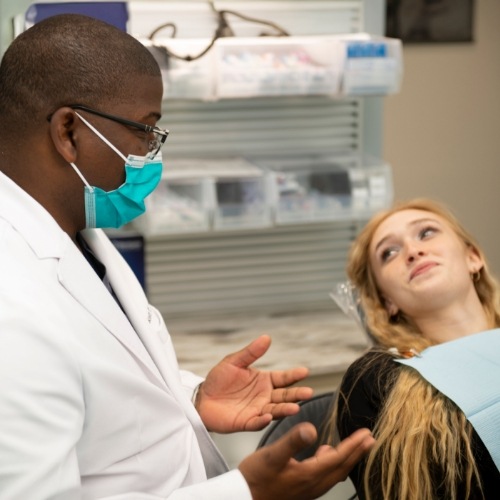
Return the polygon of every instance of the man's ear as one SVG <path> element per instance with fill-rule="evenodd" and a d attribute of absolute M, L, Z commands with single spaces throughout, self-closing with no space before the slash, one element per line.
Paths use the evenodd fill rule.
<path fill-rule="evenodd" d="M 50 123 L 50 134 L 55 147 L 59 153 L 68 163 L 75 162 L 77 157 L 76 142 L 78 135 L 78 125 L 74 110 L 68 107 L 61 107 L 51 116 Z"/>

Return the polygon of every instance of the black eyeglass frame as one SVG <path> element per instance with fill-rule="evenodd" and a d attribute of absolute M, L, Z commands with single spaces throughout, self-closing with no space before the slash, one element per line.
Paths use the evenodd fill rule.
<path fill-rule="evenodd" d="M 67 106 L 75 110 L 80 110 L 114 121 L 118 123 L 138 129 L 147 133 L 153 133 L 159 135 L 160 137 L 155 136 L 155 140 L 150 142 L 149 156 L 154 157 L 158 153 L 163 146 L 169 134 L 169 130 L 137 122 L 114 115 L 93 109 L 84 105 L 75 104 Z"/>

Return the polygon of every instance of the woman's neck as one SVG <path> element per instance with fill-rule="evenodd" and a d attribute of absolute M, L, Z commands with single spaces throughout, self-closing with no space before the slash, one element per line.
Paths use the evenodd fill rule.
<path fill-rule="evenodd" d="M 477 297 L 470 299 L 466 304 L 454 304 L 447 308 L 437 311 L 433 311 L 427 315 L 423 315 L 415 321 L 423 335 L 434 343 L 441 343 L 449 341 L 493 328 L 482 305 Z"/>

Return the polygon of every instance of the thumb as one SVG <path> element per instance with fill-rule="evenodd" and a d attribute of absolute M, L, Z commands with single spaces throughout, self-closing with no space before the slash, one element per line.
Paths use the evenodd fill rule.
<path fill-rule="evenodd" d="M 230 363 L 241 368 L 247 368 L 266 353 L 270 346 L 271 342 L 271 338 L 267 335 L 262 335 L 254 340 L 242 349 L 232 354 L 226 356 L 225 360 Z"/>
<path fill-rule="evenodd" d="M 317 432 L 314 425 L 306 421 L 295 426 L 282 437 L 272 444 L 267 447 L 270 453 L 268 455 L 268 462 L 269 466 L 279 469 L 284 467 L 288 462 L 292 458 L 299 452 L 305 448 L 314 444 L 317 438 Z"/>

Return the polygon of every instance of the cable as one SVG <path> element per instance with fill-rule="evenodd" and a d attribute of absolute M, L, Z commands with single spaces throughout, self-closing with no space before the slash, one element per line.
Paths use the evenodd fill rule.
<path fill-rule="evenodd" d="M 198 59 L 204 56 L 213 46 L 217 39 L 225 37 L 235 37 L 234 33 L 229 23 L 226 18 L 226 15 L 232 15 L 249 22 L 265 25 L 274 29 L 280 34 L 277 36 L 290 36 L 287 32 L 277 24 L 267 21 L 255 18 L 230 10 L 217 10 L 213 0 L 207 0 L 211 9 L 217 17 L 217 27 L 212 38 L 207 46 L 201 52 L 196 55 L 181 56 L 177 54 L 170 49 L 164 46 L 157 45 L 153 43 L 153 47 L 155 47 L 166 53 L 167 56 L 190 62 Z M 154 36 L 163 29 L 168 27 L 172 29 L 171 38 L 175 38 L 177 31 L 176 24 L 169 22 L 159 26 L 152 31 L 149 36 L 149 40 L 154 41 Z M 262 34 L 259 36 L 273 36 L 268 34 Z"/>
<path fill-rule="evenodd" d="M 234 33 L 226 19 L 222 11 L 218 11 L 215 7 L 213 0 L 208 0 L 210 6 L 212 10 L 216 15 L 218 19 L 218 26 L 216 30 L 216 34 L 219 37 L 235 37 Z"/>
<path fill-rule="evenodd" d="M 171 57 L 189 62 L 196 60 L 204 56 L 213 46 L 218 38 L 225 36 L 233 36 L 232 31 L 224 18 L 218 12 L 215 8 L 212 1 L 208 0 L 212 9 L 218 16 L 218 25 L 212 38 L 208 45 L 199 53 L 195 55 L 180 56 L 165 46 L 153 44 L 153 46 L 165 53 L 169 57 Z M 172 28 L 171 38 L 175 38 L 177 31 L 176 25 L 170 22 L 159 26 L 152 31 L 149 36 L 149 39 L 154 43 L 154 37 L 158 32 L 167 27 Z"/>
<path fill-rule="evenodd" d="M 177 28 L 175 24 L 170 22 L 163 24 L 154 29 L 150 34 L 148 38 L 153 41 L 154 36 L 160 31 L 167 27 L 173 28 L 172 29 L 171 38 L 175 38 L 175 37 L 177 33 Z"/>
<path fill-rule="evenodd" d="M 272 22 L 259 19 L 255 18 L 230 10 L 222 10 L 217 12 L 223 16 L 227 14 L 233 15 L 242 19 L 253 23 L 260 24 L 271 27 L 276 30 L 280 34 L 277 36 L 290 36 L 288 32 L 278 25 Z M 262 34 L 259 36 L 274 36 L 267 34 Z"/>

